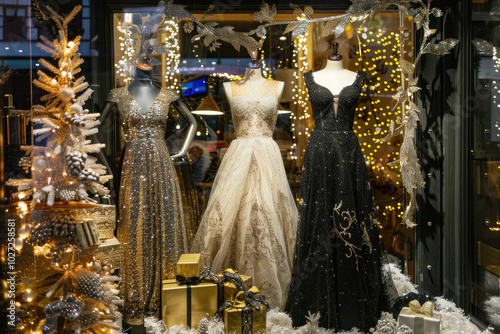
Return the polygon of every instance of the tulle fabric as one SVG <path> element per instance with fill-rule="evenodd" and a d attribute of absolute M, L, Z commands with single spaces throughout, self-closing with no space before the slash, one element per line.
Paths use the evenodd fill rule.
<path fill-rule="evenodd" d="M 297 213 L 295 201 L 291 193 L 283 165 L 279 148 L 273 138 L 257 138 L 253 139 L 237 139 L 232 142 L 223 160 L 216 178 L 209 203 L 191 250 L 193 252 L 201 252 L 204 264 L 211 265 L 213 271 L 218 272 L 227 268 L 237 268 L 241 273 L 252 276 L 253 282 L 268 299 L 273 307 L 283 307 L 286 300 L 290 281 L 293 255 L 293 248 L 295 241 Z"/>

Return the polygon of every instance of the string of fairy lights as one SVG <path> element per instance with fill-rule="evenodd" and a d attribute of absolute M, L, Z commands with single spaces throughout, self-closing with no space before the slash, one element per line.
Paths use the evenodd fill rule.
<path fill-rule="evenodd" d="M 177 92 L 175 93 L 180 93 L 179 71 L 180 59 L 179 30 L 179 24 L 174 20 L 170 20 L 166 22 L 165 29 L 169 35 L 164 45 L 168 50 L 166 54 L 165 65 L 166 63 L 165 78 L 167 87 Z"/>
<path fill-rule="evenodd" d="M 179 25 L 177 21 L 172 19 L 165 22 L 166 26 L 163 29 L 167 36 L 165 40 L 162 44 L 167 50 L 164 61 L 165 69 L 164 79 L 166 84 L 166 88 L 173 90 L 177 93 L 180 93 L 179 69 L 180 61 L 180 52 Z M 126 85 L 130 83 L 133 79 L 131 73 L 131 68 L 137 58 L 137 53 L 134 44 L 134 40 L 129 25 L 132 20 L 132 14 L 126 13 L 122 21 L 118 21 L 117 29 L 122 35 L 118 36 L 119 48 L 121 55 L 119 60 L 115 65 L 115 72 L 117 77 Z"/>

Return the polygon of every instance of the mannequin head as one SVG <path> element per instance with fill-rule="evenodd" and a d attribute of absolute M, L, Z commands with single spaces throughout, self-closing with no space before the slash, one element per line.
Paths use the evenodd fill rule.
<path fill-rule="evenodd" d="M 338 54 L 339 43 L 337 42 L 333 42 L 332 45 L 332 54 L 328 56 L 328 60 L 335 61 L 340 61 L 343 59 L 342 55 Z"/>

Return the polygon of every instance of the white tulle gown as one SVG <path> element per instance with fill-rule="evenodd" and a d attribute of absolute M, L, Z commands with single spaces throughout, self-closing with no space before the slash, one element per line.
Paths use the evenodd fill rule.
<path fill-rule="evenodd" d="M 279 148 L 272 136 L 277 118 L 278 96 L 278 82 L 267 80 L 262 84 L 231 82 L 231 111 L 237 139 L 233 141 L 224 157 L 214 183 L 210 199 L 194 241 L 191 251 L 202 254 L 203 264 L 211 267 L 214 273 L 228 268 L 238 269 L 240 273 L 252 276 L 253 282 L 268 299 L 270 306 L 284 308 L 290 283 L 297 222 L 297 208 L 288 183 Z"/>

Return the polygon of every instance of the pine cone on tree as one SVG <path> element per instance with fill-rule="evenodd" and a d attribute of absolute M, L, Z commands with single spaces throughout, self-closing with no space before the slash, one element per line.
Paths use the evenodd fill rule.
<path fill-rule="evenodd" d="M 75 151 L 71 152 L 71 151 L 66 153 L 65 157 L 66 161 L 66 166 L 71 176 L 77 178 L 84 168 L 85 162 L 87 158 L 87 154 Z"/>
<path fill-rule="evenodd" d="M 99 274 L 94 273 L 90 273 L 86 270 L 81 270 L 77 273 L 78 281 L 77 288 L 80 292 L 88 297 L 99 301 L 103 299 L 104 293 L 104 286 L 101 278 Z"/>

